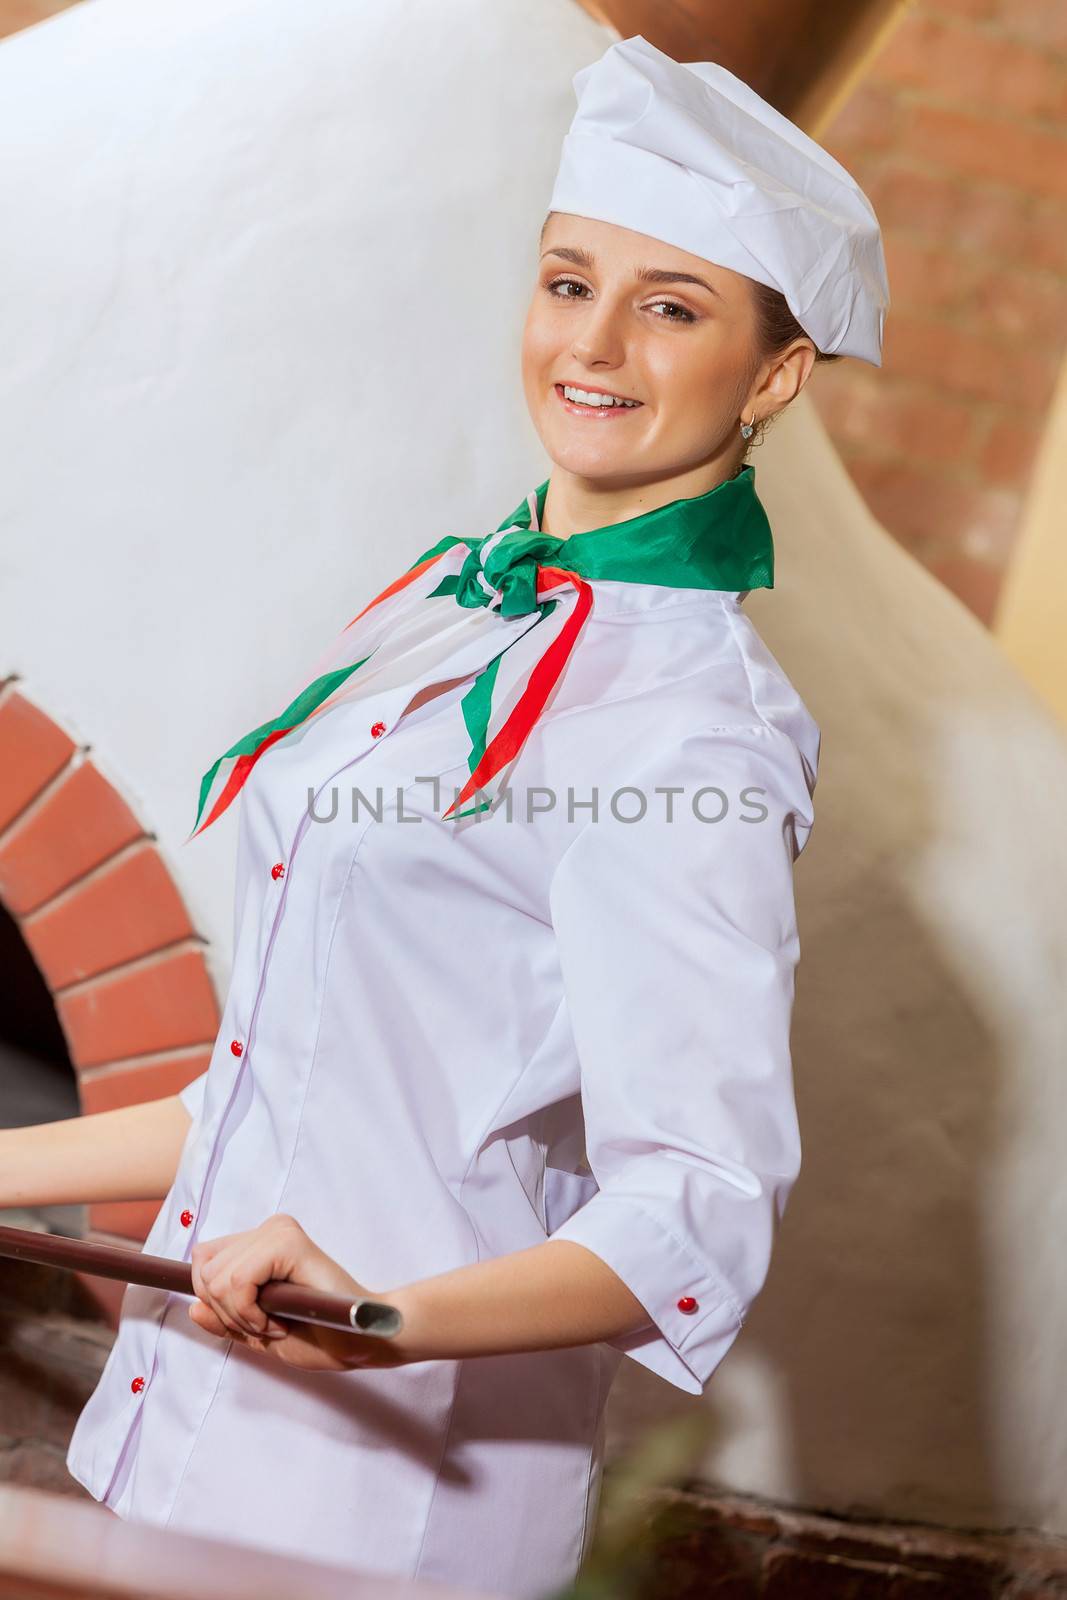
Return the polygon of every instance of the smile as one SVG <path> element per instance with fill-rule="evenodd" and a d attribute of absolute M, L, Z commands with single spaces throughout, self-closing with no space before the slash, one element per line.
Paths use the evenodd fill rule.
<path fill-rule="evenodd" d="M 566 411 L 573 415 L 602 420 L 629 414 L 641 406 L 641 402 L 630 400 L 602 391 L 585 390 L 574 386 L 557 383 L 554 387 L 555 393 Z"/>

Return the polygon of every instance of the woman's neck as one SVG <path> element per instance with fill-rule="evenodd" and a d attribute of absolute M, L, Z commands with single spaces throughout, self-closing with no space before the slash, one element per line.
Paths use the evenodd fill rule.
<path fill-rule="evenodd" d="M 556 467 L 550 477 L 541 518 L 541 531 L 553 537 L 565 537 L 610 526 L 639 516 L 680 499 L 691 498 L 707 493 L 738 473 L 741 465 L 740 459 L 725 461 L 717 459 L 671 477 L 621 483 L 617 480 L 599 481 Z"/>

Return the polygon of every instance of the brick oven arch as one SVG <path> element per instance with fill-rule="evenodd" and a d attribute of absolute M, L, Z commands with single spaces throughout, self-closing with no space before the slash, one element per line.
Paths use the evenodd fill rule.
<path fill-rule="evenodd" d="M 0 901 L 17 927 L 52 997 L 76 1078 L 81 1111 L 87 1114 L 174 1094 L 208 1066 L 221 1012 L 205 957 L 206 940 L 199 934 L 152 835 L 91 758 L 91 746 L 79 745 L 20 686 L 16 675 L 0 682 Z M 113 1243 L 143 1242 L 159 1208 L 156 1200 L 89 1205 L 87 1237 Z M 100 1279 L 84 1281 L 112 1321 L 124 1286 Z"/>

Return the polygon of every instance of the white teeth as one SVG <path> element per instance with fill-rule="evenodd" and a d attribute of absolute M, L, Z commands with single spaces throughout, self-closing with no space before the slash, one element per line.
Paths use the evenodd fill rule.
<path fill-rule="evenodd" d="M 635 407 L 639 402 L 588 392 L 571 386 L 563 385 L 564 397 L 571 402 L 605 408 L 615 406 Z"/>

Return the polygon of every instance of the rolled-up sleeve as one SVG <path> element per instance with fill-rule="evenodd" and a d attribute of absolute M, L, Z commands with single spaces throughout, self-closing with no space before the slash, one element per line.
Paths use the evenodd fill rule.
<path fill-rule="evenodd" d="M 186 1085 L 177 1093 L 191 1119 L 195 1121 L 201 1110 L 204 1096 L 206 1081 L 208 1075 L 206 1070 Z"/>
<path fill-rule="evenodd" d="M 647 1326 L 607 1342 L 687 1392 L 699 1393 L 730 1348 L 767 1276 L 775 1232 L 802 1160 L 789 1047 L 798 941 L 792 867 L 811 829 L 814 769 L 789 737 L 770 725 L 693 734 L 671 758 L 650 762 L 632 781 L 648 807 L 637 821 L 618 820 L 641 809 L 634 792 L 619 794 L 615 816 L 605 798 L 560 859 L 549 893 L 566 1003 L 578 1056 L 587 1159 L 599 1190 L 549 1236 L 584 1244 L 616 1272 L 648 1311 Z M 667 820 L 667 787 L 678 788 Z"/>

